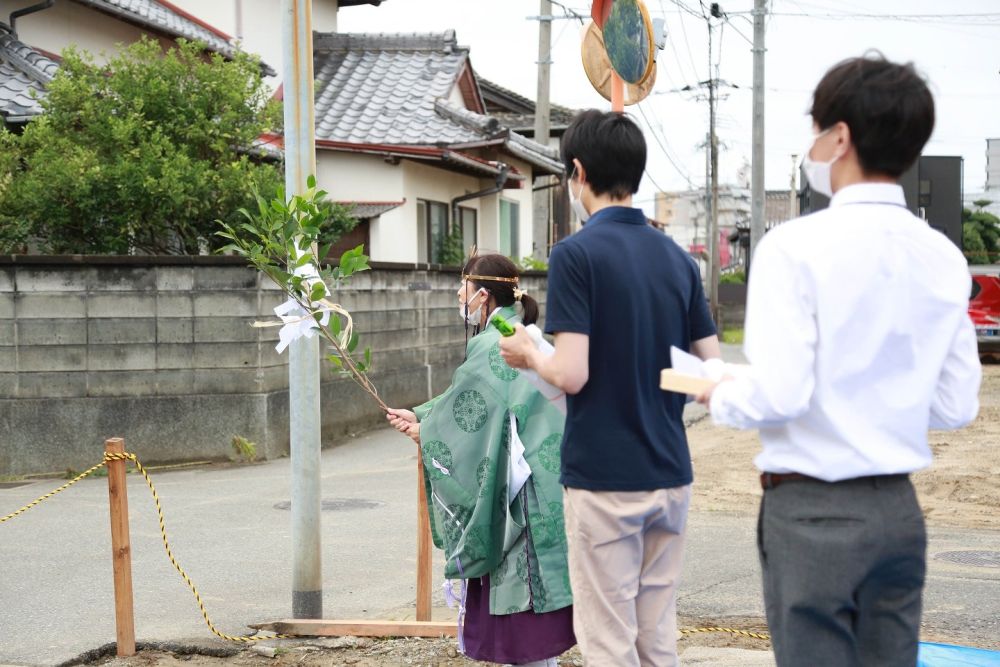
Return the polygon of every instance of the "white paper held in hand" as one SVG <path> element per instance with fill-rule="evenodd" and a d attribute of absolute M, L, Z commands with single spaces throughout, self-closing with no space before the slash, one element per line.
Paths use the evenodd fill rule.
<path fill-rule="evenodd" d="M 533 370 L 525 369 L 521 371 L 527 381 L 533 385 L 539 392 L 563 414 L 567 412 L 565 393 L 560 389 L 546 382 Z M 542 332 L 535 324 L 525 327 L 526 331 L 540 351 L 546 356 L 551 356 L 554 352 L 554 347 L 543 338 Z"/>

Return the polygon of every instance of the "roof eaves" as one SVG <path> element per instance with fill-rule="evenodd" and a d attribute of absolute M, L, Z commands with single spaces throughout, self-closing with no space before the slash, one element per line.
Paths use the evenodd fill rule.
<path fill-rule="evenodd" d="M 152 12 L 135 9 L 131 4 L 137 0 L 73 0 L 124 21 L 174 38 L 182 38 L 202 43 L 208 50 L 219 54 L 227 58 L 233 58 L 239 49 L 231 41 L 228 35 L 166 2 L 155 0 L 147 0 L 147 4 L 153 5 L 176 18 L 179 27 L 161 20 Z M 260 61 L 261 72 L 269 76 L 274 76 L 278 73 L 267 63 Z"/>
<path fill-rule="evenodd" d="M 445 163 L 452 163 L 483 175 L 494 176 L 498 176 L 502 171 L 503 167 L 501 163 L 488 161 L 457 151 L 444 151 L 442 158 Z M 523 181 L 526 177 L 515 168 L 511 167 L 507 175 L 508 180 Z"/>
<path fill-rule="evenodd" d="M 544 148 L 539 144 L 535 144 L 515 133 L 511 133 L 511 138 L 504 144 L 504 149 L 511 154 L 528 162 L 534 166 L 552 175 L 562 175 L 564 172 L 564 167 L 562 163 L 555 159 L 551 158 L 539 151 L 533 149 L 527 144 L 533 144 L 540 148 Z M 520 138 L 521 141 L 512 140 L 516 137 Z"/>
<path fill-rule="evenodd" d="M 511 113 L 534 116 L 536 108 L 536 102 L 531 99 L 493 82 L 477 75 L 481 90 L 485 99 L 501 106 L 506 106 Z M 561 116 L 572 119 L 579 111 L 560 105 L 550 103 L 550 115 L 554 117 Z"/>
<path fill-rule="evenodd" d="M 405 204 L 406 199 L 399 201 L 336 201 L 337 204 L 351 208 L 349 214 L 353 217 L 359 219 L 368 219 L 379 216 L 387 212 L 395 209 Z"/>

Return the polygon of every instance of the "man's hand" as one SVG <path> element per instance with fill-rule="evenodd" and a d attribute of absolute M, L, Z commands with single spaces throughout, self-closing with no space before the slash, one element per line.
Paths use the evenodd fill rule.
<path fill-rule="evenodd" d="M 533 367 L 531 362 L 533 355 L 537 350 L 535 343 L 521 324 L 516 324 L 514 335 L 501 338 L 500 343 L 501 355 L 507 364 L 513 368 L 528 369 Z"/>
<path fill-rule="evenodd" d="M 386 417 L 390 424 L 399 432 L 406 434 L 411 426 L 417 423 L 416 415 L 412 411 L 401 409 L 388 409 Z"/>
<path fill-rule="evenodd" d="M 406 433 L 417 445 L 421 445 L 420 434 L 420 423 L 414 423 L 409 426 Z"/>
<path fill-rule="evenodd" d="M 721 379 L 696 397 L 697 402 L 709 408 L 712 396 L 717 387 L 724 382 L 730 381 L 734 379 L 734 377 L 730 375 L 724 375 Z"/>

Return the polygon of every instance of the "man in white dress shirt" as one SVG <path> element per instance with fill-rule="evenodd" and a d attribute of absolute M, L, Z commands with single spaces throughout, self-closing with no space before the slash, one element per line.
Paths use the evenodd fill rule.
<path fill-rule="evenodd" d="M 751 367 L 746 376 L 725 380 L 701 397 L 718 425 L 759 429 L 763 450 L 756 460 L 764 490 L 758 522 L 758 541 L 767 616 L 778 666 L 915 666 L 926 563 L 926 535 L 923 517 L 908 475 L 931 464 L 927 430 L 959 428 L 976 418 L 981 374 L 974 328 L 967 314 L 971 278 L 962 253 L 944 236 L 908 211 L 898 177 L 916 161 L 934 126 L 934 102 L 926 84 L 911 65 L 896 65 L 875 54 L 842 62 L 829 71 L 815 90 L 811 112 L 816 136 L 802 163 L 812 189 L 831 197 L 830 208 L 789 222 L 769 232 L 757 248 L 750 277 L 745 332 L 745 353 Z"/>

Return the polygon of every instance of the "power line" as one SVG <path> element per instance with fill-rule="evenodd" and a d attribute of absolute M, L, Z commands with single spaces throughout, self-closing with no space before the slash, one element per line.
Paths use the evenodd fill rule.
<path fill-rule="evenodd" d="M 687 83 L 687 77 L 678 52 L 674 43 L 675 41 L 669 33 L 667 39 L 673 53 L 678 66 L 678 71 L 684 83 Z M 697 70 L 695 67 L 692 54 L 688 45 L 688 55 L 690 59 L 693 70 L 694 81 L 698 80 Z M 666 9 L 663 4 L 664 0 L 659 0 L 661 10 L 664 15 L 664 20 L 666 20 Z M 678 10 L 678 19 L 681 23 L 683 31 L 683 17 Z M 685 42 L 687 41 L 685 35 Z"/>
<path fill-rule="evenodd" d="M 643 169 L 646 176 L 657 190 L 660 192 L 666 192 L 653 178 L 650 173 L 648 169 Z M 654 200 L 655 202 L 655 197 Z"/>
<path fill-rule="evenodd" d="M 944 14 L 891 14 L 846 12 L 842 13 L 813 13 L 802 11 L 798 12 L 768 12 L 776 16 L 809 18 L 825 20 L 888 20 L 908 22 L 951 23 L 966 25 L 982 25 L 982 21 L 1000 24 L 1000 13 Z M 748 12 L 734 12 L 734 16 L 748 14 Z"/>
<path fill-rule="evenodd" d="M 664 134 L 663 141 L 661 141 L 652 124 L 646 115 L 641 103 L 636 105 L 651 134 L 665 156 L 676 171 L 687 183 L 689 187 L 693 188 L 691 177 L 678 165 L 668 148 L 669 144 Z"/>
<path fill-rule="evenodd" d="M 668 0 L 673 4 L 679 9 L 683 9 L 684 11 L 697 18 L 703 18 L 703 9 L 701 14 L 679 0 Z M 662 0 L 661 1 L 661 9 L 665 15 L 666 11 L 662 6 Z"/>
<path fill-rule="evenodd" d="M 567 6 L 556 0 L 550 0 L 553 5 L 557 6 L 563 10 L 565 16 L 575 18 L 580 21 L 581 24 L 584 24 L 586 17 L 581 14 L 576 10 Z"/>
<path fill-rule="evenodd" d="M 694 75 L 695 82 L 699 80 L 699 78 L 697 74 L 698 70 L 694 60 L 688 37 L 687 37 L 685 24 L 681 12 L 680 7 L 678 4 L 677 12 L 678 18 L 681 26 L 682 34 Z M 709 72 L 707 76 L 711 77 L 711 72 Z"/>
<path fill-rule="evenodd" d="M 749 38 L 730 21 L 728 14 L 724 15 L 725 20 L 725 24 L 727 24 L 741 37 L 749 44 L 753 47 L 753 40 Z"/>

